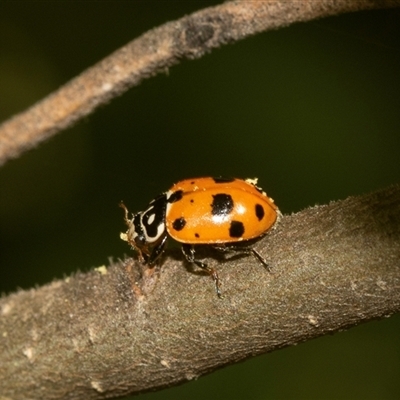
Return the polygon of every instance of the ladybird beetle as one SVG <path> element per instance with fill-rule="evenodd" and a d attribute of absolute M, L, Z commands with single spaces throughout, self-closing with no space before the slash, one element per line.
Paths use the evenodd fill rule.
<path fill-rule="evenodd" d="M 217 295 L 221 297 L 219 276 L 215 270 L 196 258 L 195 245 L 207 245 L 222 251 L 234 251 L 243 254 L 252 254 L 265 266 L 269 269 L 267 262 L 250 244 L 261 237 L 274 226 L 280 215 L 279 210 L 272 200 L 257 185 L 257 179 L 246 179 L 248 180 L 205 177 L 183 180 L 175 184 L 167 191 L 161 194 L 151 201 L 146 209 L 133 215 L 131 220 L 128 216 L 128 211 L 124 204 L 119 204 L 125 211 L 125 222 L 128 227 L 127 233 L 120 236 L 125 240 L 139 253 L 139 258 L 146 264 L 152 266 L 163 252 L 168 236 L 181 243 L 183 254 L 188 262 L 193 263 L 208 272 L 214 279 Z"/>

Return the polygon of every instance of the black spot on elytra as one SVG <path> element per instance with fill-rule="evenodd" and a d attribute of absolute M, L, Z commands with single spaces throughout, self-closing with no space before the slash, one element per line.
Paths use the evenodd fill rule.
<path fill-rule="evenodd" d="M 183 195 L 183 191 L 182 190 L 178 190 L 178 191 L 172 193 L 168 199 L 166 200 L 170 203 L 173 203 L 178 201 L 182 199 Z"/>
<path fill-rule="evenodd" d="M 243 223 L 239 221 L 232 221 L 229 229 L 229 233 L 230 237 L 237 238 L 242 237 L 245 231 Z"/>
<path fill-rule="evenodd" d="M 234 205 L 233 199 L 230 195 L 223 193 L 219 194 L 213 195 L 213 200 L 211 204 L 211 211 L 212 215 L 217 215 L 219 216 L 228 215 L 232 212 Z"/>
<path fill-rule="evenodd" d="M 217 177 L 213 177 L 214 182 L 218 184 L 232 182 L 236 179 L 234 178 L 229 178 Z"/>
<path fill-rule="evenodd" d="M 198 238 L 201 236 L 197 233 L 195 233 L 195 237 Z"/>
<path fill-rule="evenodd" d="M 175 219 L 172 225 L 174 230 L 179 231 L 183 229 L 186 224 L 186 220 L 183 217 Z"/>
<path fill-rule="evenodd" d="M 264 208 L 260 204 L 256 204 L 255 209 L 255 213 L 259 221 L 261 221 L 263 218 L 265 214 Z"/>

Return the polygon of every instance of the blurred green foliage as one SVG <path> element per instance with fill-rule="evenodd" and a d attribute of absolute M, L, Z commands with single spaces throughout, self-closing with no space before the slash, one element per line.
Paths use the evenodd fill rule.
<path fill-rule="evenodd" d="M 306 207 L 381 188 L 400 181 L 400 14 L 397 9 L 344 15 L 265 33 L 215 51 L 199 60 L 185 62 L 131 90 L 76 125 L 21 157 L 6 164 L 0 171 L 0 290 L 4 293 L 45 283 L 77 270 L 86 270 L 131 252 L 119 238 L 119 232 L 125 229 L 119 203 L 122 199 L 132 211 L 141 209 L 153 196 L 166 189 L 176 180 L 194 176 L 216 175 L 259 178 L 259 183 L 274 199 L 284 213 L 296 212 Z M 59 2 L 0 2 L 0 121 L 22 111 L 110 53 L 147 30 L 217 2 L 196 1 L 186 2 Z M 144 395 L 143 399 L 191 398 L 250 399 L 377 399 L 396 399 L 400 397 L 398 381 L 400 362 L 398 334 L 400 319 L 398 315 L 385 321 L 370 323 L 343 333 L 256 358 L 179 387 Z"/>

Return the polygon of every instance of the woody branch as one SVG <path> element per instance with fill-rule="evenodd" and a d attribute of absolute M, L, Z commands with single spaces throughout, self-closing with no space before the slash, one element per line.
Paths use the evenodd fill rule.
<path fill-rule="evenodd" d="M 210 277 L 184 266 L 180 253 L 169 252 L 161 268 L 148 269 L 131 259 L 52 283 L 43 287 L 13 294 L 0 300 L 0 360 L 0 394 L 13 399 L 98 399 L 152 390 L 181 383 L 239 360 L 350 327 L 365 321 L 390 315 L 400 310 L 400 186 L 393 186 L 378 192 L 308 209 L 294 215 L 284 216 L 276 229 L 260 242 L 257 248 L 269 261 L 273 269 L 272 275 L 251 257 L 233 259 L 225 262 L 209 259 L 218 270 L 223 283 L 224 299 L 216 297 Z"/>
<path fill-rule="evenodd" d="M 340 0 L 304 0 L 300 2 L 296 0 L 276 1 L 277 0 L 251 1 L 244 0 L 227 2 L 218 6 L 207 8 L 175 21 L 167 23 L 149 31 L 126 45 L 84 72 L 27 110 L 11 118 L 0 126 L 0 165 L 11 159 L 36 146 L 41 142 L 73 124 L 113 98 L 120 95 L 130 88 L 180 62 L 186 58 L 192 59 L 199 58 L 214 49 L 264 31 L 281 28 L 297 22 L 303 22 L 324 17 L 362 10 L 395 7 L 400 6 L 400 0 L 360 0 L 356 1 Z"/>

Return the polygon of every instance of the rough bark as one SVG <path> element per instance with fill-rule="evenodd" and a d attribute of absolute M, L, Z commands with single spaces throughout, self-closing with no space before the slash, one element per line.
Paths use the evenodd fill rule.
<path fill-rule="evenodd" d="M 39 288 L 12 294 L 0 300 L 0 397 L 17 399 L 98 399 L 151 390 L 178 384 L 242 359 L 351 327 L 362 322 L 391 315 L 400 310 L 400 185 L 373 193 L 307 209 L 296 214 L 284 216 L 278 226 L 257 244 L 257 248 L 269 261 L 274 271 L 270 273 L 251 257 L 238 257 L 225 262 L 218 255 L 204 251 L 210 263 L 218 269 L 222 281 L 223 299 L 217 297 L 210 277 L 184 263 L 179 251 L 168 251 L 161 266 L 149 270 L 130 258 L 86 273 L 81 273 Z"/>

